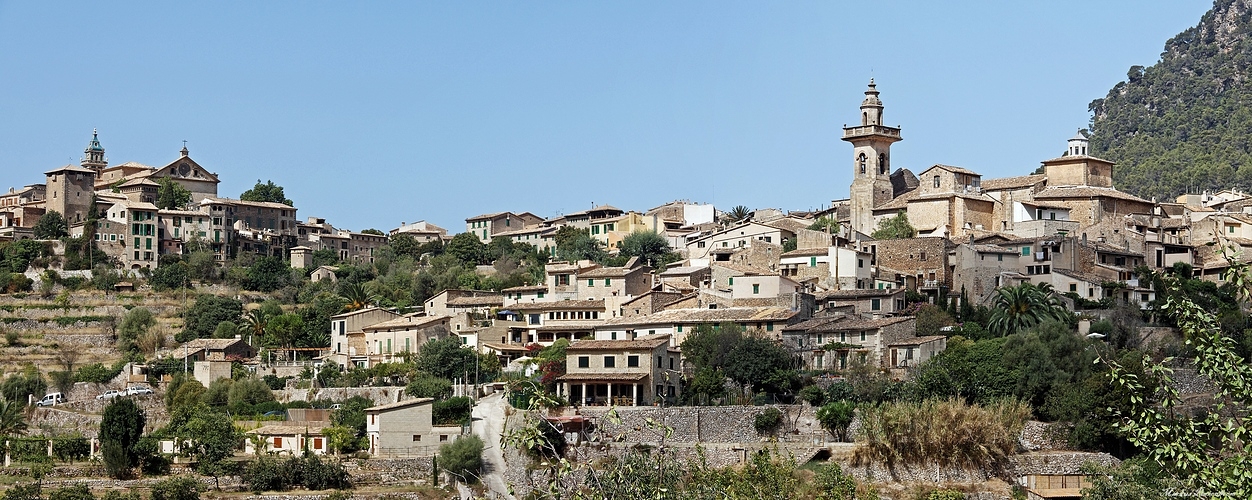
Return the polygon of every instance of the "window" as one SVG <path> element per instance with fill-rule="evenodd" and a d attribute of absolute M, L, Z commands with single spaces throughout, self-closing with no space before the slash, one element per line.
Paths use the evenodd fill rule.
<path fill-rule="evenodd" d="M 766 323 L 766 330 L 767 332 L 771 332 L 774 331 L 774 325 L 771 321 L 771 323 Z"/>
<path fill-rule="evenodd" d="M 1030 256 L 1031 254 L 1031 248 L 1028 246 L 1023 246 L 1021 250 L 1021 255 L 1024 256 Z"/>
<path fill-rule="evenodd" d="M 1233 226 L 1228 226 L 1228 233 L 1229 233 L 1233 234 L 1235 231 L 1235 227 Z"/>
<path fill-rule="evenodd" d="M 606 278 L 604 281 L 604 286 L 606 286 L 606 287 L 611 285 L 611 280 L 610 278 Z"/>
<path fill-rule="evenodd" d="M 864 268 L 864 260 L 858 258 L 857 263 L 858 261 L 858 268 Z"/>
<path fill-rule="evenodd" d="M 729 277 L 728 280 L 728 285 L 733 285 L 733 277 Z"/>
<path fill-rule="evenodd" d="M 415 442 L 420 442 L 422 436 L 420 435 L 412 435 L 412 441 Z"/>
<path fill-rule="evenodd" d="M 627 367 L 639 367 L 639 356 L 635 355 L 629 355 L 627 361 Z"/>
<path fill-rule="evenodd" d="M 864 342 L 866 339 L 866 333 L 865 331 L 861 331 L 860 334 L 860 341 Z"/>
<path fill-rule="evenodd" d="M 677 332 L 679 332 L 679 333 L 683 332 L 683 327 L 680 323 L 680 325 L 677 325 Z"/>
<path fill-rule="evenodd" d="M 587 284 L 588 287 L 594 287 L 594 279 L 588 279 Z"/>
<path fill-rule="evenodd" d="M 675 367 L 675 358 L 670 356 L 669 361 L 669 369 L 674 371 Z"/>
<path fill-rule="evenodd" d="M 810 257 L 810 267 L 816 267 L 817 263 L 817 257 Z"/>
<path fill-rule="evenodd" d="M 322 449 L 322 438 L 313 438 L 313 448 L 316 449 Z"/>
<path fill-rule="evenodd" d="M 1072 292 L 1076 292 L 1077 290 L 1077 285 L 1076 283 L 1073 283 L 1069 284 L 1069 291 Z"/>
<path fill-rule="evenodd" d="M 759 294 L 760 285 L 758 284 L 753 284 L 752 286 L 753 292 L 751 293 L 755 294 Z"/>
<path fill-rule="evenodd" d="M 881 299 L 875 298 L 871 300 L 871 310 L 876 311 L 880 310 L 881 308 Z"/>
<path fill-rule="evenodd" d="M 997 261 L 1003 262 L 1003 254 L 997 254 Z"/>
<path fill-rule="evenodd" d="M 578 359 L 578 368 L 589 368 L 589 356 L 579 356 Z"/>
<path fill-rule="evenodd" d="M 276 448 L 281 448 L 282 446 L 282 437 L 274 437 L 273 440 L 273 447 Z"/>
<path fill-rule="evenodd" d="M 919 255 L 919 260 L 921 261 L 925 261 L 927 260 L 926 253 L 925 251 L 921 251 Z"/>
<path fill-rule="evenodd" d="M 440 442 L 444 442 L 448 441 L 448 435 L 440 435 Z"/>
<path fill-rule="evenodd" d="M 615 356 L 610 355 L 606 355 L 603 359 L 603 366 L 606 368 L 615 368 Z"/>
<path fill-rule="evenodd" d="M 541 316 L 541 314 L 530 314 L 529 317 L 529 324 L 533 325 L 537 325 L 540 324 Z"/>
<path fill-rule="evenodd" d="M 933 178 L 933 187 L 935 188 L 939 188 L 941 184 L 940 176 L 936 174 Z"/>

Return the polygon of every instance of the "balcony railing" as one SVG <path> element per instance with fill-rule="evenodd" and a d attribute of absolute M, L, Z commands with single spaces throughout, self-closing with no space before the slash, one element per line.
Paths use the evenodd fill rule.
<path fill-rule="evenodd" d="M 900 137 L 900 129 L 878 125 L 863 125 L 863 126 L 845 127 L 843 137 L 846 138 L 855 136 L 872 135 L 883 135 L 893 137 Z"/>

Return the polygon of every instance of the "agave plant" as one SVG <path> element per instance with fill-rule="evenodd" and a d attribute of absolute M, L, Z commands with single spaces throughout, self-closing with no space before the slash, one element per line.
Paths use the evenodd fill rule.
<path fill-rule="evenodd" d="M 1001 335 L 1008 335 L 1036 325 L 1050 319 L 1066 321 L 1071 314 L 1054 292 L 1050 284 L 1046 283 L 1039 284 L 1023 283 L 1014 287 L 1003 287 L 996 290 L 993 313 L 988 324 L 988 329 Z"/>

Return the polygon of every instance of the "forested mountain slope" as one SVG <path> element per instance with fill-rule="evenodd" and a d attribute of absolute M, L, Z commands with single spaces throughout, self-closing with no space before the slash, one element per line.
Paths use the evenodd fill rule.
<path fill-rule="evenodd" d="M 1248 78 L 1252 69 L 1252 11 L 1249 0 L 1216 0 L 1213 8 L 1204 15 L 1198 25 L 1183 32 L 1166 42 L 1160 61 L 1151 67 L 1133 66 L 1126 81 L 1118 83 L 1105 97 L 1091 102 L 1091 145 L 1094 155 L 1118 162 L 1113 179 L 1118 188 L 1145 198 L 1171 199 L 1182 193 L 1235 187 L 1252 190 L 1252 81 Z"/>

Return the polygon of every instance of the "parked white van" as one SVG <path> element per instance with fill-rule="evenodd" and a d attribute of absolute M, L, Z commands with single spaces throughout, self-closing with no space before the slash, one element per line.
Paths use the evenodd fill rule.
<path fill-rule="evenodd" d="M 53 406 L 57 404 L 65 403 L 65 399 L 61 392 L 53 392 L 45 395 L 41 400 L 35 404 L 40 407 Z"/>

